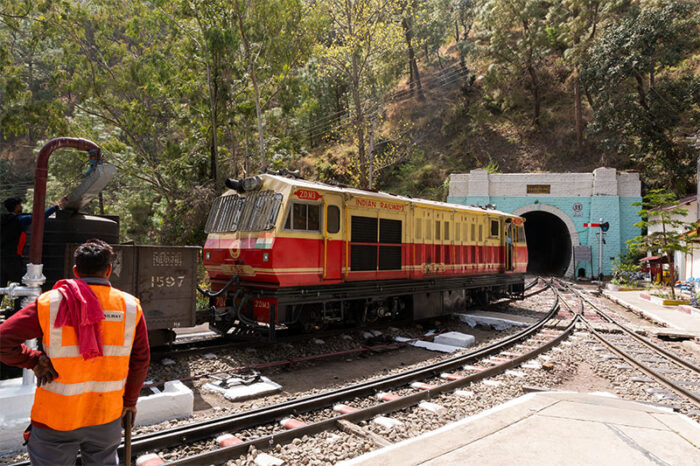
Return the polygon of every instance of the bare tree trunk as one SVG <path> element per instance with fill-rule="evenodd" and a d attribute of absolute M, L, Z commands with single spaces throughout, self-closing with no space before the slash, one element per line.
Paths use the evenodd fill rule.
<path fill-rule="evenodd" d="M 418 98 L 424 100 L 424 96 L 420 79 L 420 75 L 418 69 L 416 61 L 415 54 L 412 44 L 412 37 L 411 24 L 404 17 L 402 20 L 402 25 L 404 29 L 406 42 L 408 48 L 410 75 L 410 79 L 411 95 L 413 95 L 413 89 L 414 81 L 417 88 Z"/>
<path fill-rule="evenodd" d="M 364 188 L 368 188 L 368 166 L 364 142 L 364 116 L 360 96 L 358 60 L 357 56 L 353 54 L 352 61 L 352 90 L 355 109 L 355 128 L 357 139 L 358 159 L 360 171 L 360 187 Z"/>
<path fill-rule="evenodd" d="M 218 122 L 217 102 L 218 96 L 218 85 L 216 81 L 216 76 L 210 81 L 210 105 L 211 127 L 210 167 L 210 179 L 216 183 L 217 179 L 218 140 L 217 142 Z"/>
<path fill-rule="evenodd" d="M 540 95 L 539 84 L 536 73 L 533 66 L 530 63 L 527 68 L 530 76 L 533 96 L 534 101 L 533 116 L 533 125 L 539 128 L 540 120 L 540 115 L 541 99 Z"/>
<path fill-rule="evenodd" d="M 256 75 L 255 61 L 252 55 L 251 47 L 245 29 L 243 22 L 243 18 L 238 1 L 234 1 L 238 23 L 245 52 L 254 91 L 254 96 L 256 108 L 257 125 L 260 156 L 260 172 L 265 171 L 266 167 L 264 137 L 262 117 L 262 112 L 260 102 L 259 90 Z"/>
<path fill-rule="evenodd" d="M 575 118 L 576 130 L 577 150 L 580 151 L 582 150 L 583 142 L 583 121 L 582 116 L 580 84 L 578 76 L 578 69 L 576 69 L 574 73 L 574 78 L 573 82 L 574 90 Z"/>

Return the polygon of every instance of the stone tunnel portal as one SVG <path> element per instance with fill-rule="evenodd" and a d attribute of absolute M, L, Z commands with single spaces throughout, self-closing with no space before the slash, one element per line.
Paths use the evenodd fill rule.
<path fill-rule="evenodd" d="M 572 241 L 566 225 L 560 218 L 551 213 L 543 211 L 532 211 L 521 215 L 526 219 L 525 226 L 529 257 L 527 272 L 532 274 L 547 275 L 564 275 L 571 261 Z"/>

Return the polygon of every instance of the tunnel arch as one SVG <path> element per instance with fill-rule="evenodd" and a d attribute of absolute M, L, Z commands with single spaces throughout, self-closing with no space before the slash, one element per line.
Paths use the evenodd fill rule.
<path fill-rule="evenodd" d="M 560 209 L 550 205 L 538 203 L 525 206 L 518 209 L 512 213 L 526 218 L 526 232 L 528 229 L 528 216 L 530 223 L 530 231 L 534 226 L 536 231 L 544 228 L 551 229 L 554 233 L 555 237 L 560 237 L 556 244 L 552 245 L 562 256 L 559 263 L 550 260 L 547 264 L 540 264 L 547 268 L 557 269 L 555 273 L 561 273 L 570 278 L 574 273 L 574 266 L 572 254 L 572 246 L 580 245 L 578 234 L 574 224 L 570 217 Z M 545 253 L 535 249 L 529 254 L 531 259 L 537 260 L 538 254 Z M 530 241 L 530 236 L 528 233 L 528 245 L 529 249 L 531 243 L 533 247 L 538 247 L 538 241 Z"/>

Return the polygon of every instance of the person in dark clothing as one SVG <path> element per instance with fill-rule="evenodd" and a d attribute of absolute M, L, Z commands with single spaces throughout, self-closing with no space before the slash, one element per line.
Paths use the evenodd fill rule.
<path fill-rule="evenodd" d="M 32 221 L 32 214 L 25 214 L 21 212 L 23 207 L 21 198 L 12 197 L 4 200 L 4 205 L 7 210 L 0 218 L 0 287 L 6 286 L 8 282 L 20 283 L 25 272 L 25 265 L 22 258 L 22 254 L 26 241 L 26 233 Z M 63 197 L 60 202 L 45 211 L 45 218 L 47 218 L 66 203 Z"/>

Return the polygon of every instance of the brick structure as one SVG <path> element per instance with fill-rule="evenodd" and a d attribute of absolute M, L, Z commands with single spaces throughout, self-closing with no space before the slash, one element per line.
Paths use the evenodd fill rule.
<path fill-rule="evenodd" d="M 592 246 L 592 264 L 588 262 L 573 263 L 572 247 L 568 252 L 568 257 L 563 259 L 566 266 L 565 276 L 575 276 L 580 269 L 584 269 L 586 276 L 598 276 L 599 229 L 583 227 L 585 222 L 598 223 L 601 218 L 611 225 L 604 237 L 606 243 L 603 247 L 603 274 L 610 275 L 612 258 L 626 251 L 626 241 L 640 234 L 640 230 L 633 225 L 639 221 L 638 207 L 631 204 L 641 201 L 641 183 L 637 172 L 619 172 L 613 168 L 599 168 L 590 173 L 536 173 L 490 174 L 484 169 L 473 170 L 467 174 L 451 174 L 448 202 L 467 205 L 495 205 L 498 210 L 525 216 L 535 212 L 544 212 L 558 218 L 565 226 L 571 246 Z"/>

